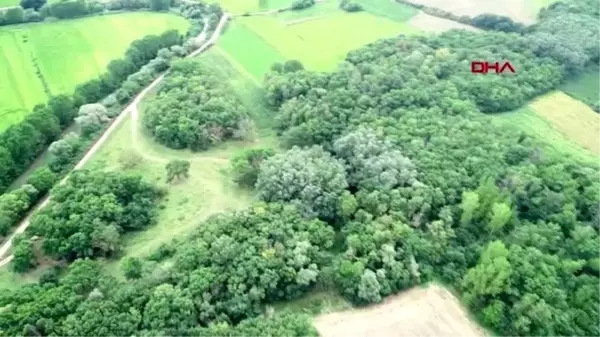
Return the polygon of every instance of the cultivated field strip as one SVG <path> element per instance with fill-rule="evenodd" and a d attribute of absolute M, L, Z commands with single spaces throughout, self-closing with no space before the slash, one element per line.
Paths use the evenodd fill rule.
<path fill-rule="evenodd" d="M 398 295 L 389 297 L 381 304 L 371 306 L 364 308 L 326 314 L 317 317 L 313 322 L 322 337 L 344 337 L 348 336 L 359 337 L 386 336 L 390 337 L 401 336 L 486 336 L 485 332 L 473 322 L 470 319 L 458 300 L 448 290 L 436 285 L 430 285 L 426 288 L 414 288 Z"/>

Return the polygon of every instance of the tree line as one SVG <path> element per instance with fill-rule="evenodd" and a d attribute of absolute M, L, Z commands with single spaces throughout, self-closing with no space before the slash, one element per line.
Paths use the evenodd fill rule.
<path fill-rule="evenodd" d="M 63 19 L 69 19 L 102 13 L 112 11 L 135 10 L 145 9 L 155 11 L 166 11 L 175 3 L 170 0 L 118 0 L 106 1 L 84 0 L 69 0 L 49 3 L 45 0 L 20 0 L 20 6 L 12 7 L 0 12 L 0 26 L 32 22 L 37 22 L 44 21 L 48 18 Z"/>
<path fill-rule="evenodd" d="M 35 156 L 46 144 L 59 136 L 60 130 L 74 121 L 78 125 L 79 132 L 70 132 L 48 146 L 49 159 L 48 163 L 34 171 L 26 181 L 23 187 L 0 195 L 0 237 L 8 234 L 11 228 L 19 222 L 36 202 L 46 194 L 59 179 L 70 171 L 78 160 L 93 143 L 96 137 L 120 111 L 121 107 L 146 86 L 160 73 L 166 70 L 173 60 L 181 58 L 196 49 L 193 37 L 182 44 L 172 44 L 182 39 L 176 31 L 168 31 L 159 36 L 152 35 L 133 42 L 124 59 L 112 61 L 105 75 L 78 86 L 73 96 L 63 95 L 52 97 L 47 106 L 40 105 L 21 123 L 8 128 L 9 135 L 0 134 L 0 154 L 6 153 L 5 161 L 7 169 L 2 177 L 0 187 L 5 191 L 13 177 L 10 172 L 16 177 L 26 170 L 27 163 L 33 162 Z M 206 5 L 202 3 L 194 3 L 181 6 L 181 14 L 192 21 L 192 30 L 196 32 L 201 31 L 205 20 L 207 25 L 214 26 L 219 20 L 223 10 L 217 5 Z M 28 143 L 14 143 L 14 139 L 22 130 L 34 132 L 33 126 L 43 126 L 42 133 L 51 133 L 43 143 L 38 143 L 34 149 L 30 148 Z M 117 90 L 101 99 L 99 103 L 82 104 L 77 111 L 76 105 L 98 98 L 97 91 L 107 91 L 114 86 L 120 86 Z M 24 164 L 18 168 L 12 158 L 11 153 L 19 155 Z M 152 55 L 157 55 L 136 71 L 139 64 Z M 54 121 L 56 117 L 53 113 L 62 118 L 57 127 Z M 31 120 L 39 122 L 32 126 L 24 124 Z M 7 140 L 8 147 L 2 148 L 2 139 Z"/>
<path fill-rule="evenodd" d="M 0 179 L 0 191 L 4 192 L 17 177 L 24 173 L 42 151 L 48 147 L 50 158 L 48 164 L 36 170 L 27 180 L 23 187 L 7 192 L 0 196 L 0 236 L 5 236 L 35 203 L 49 191 L 56 182 L 74 166 L 76 161 L 92 143 L 94 138 L 108 122 L 120 109 L 118 102 L 124 103 L 129 99 L 159 72 L 163 71 L 168 64 L 168 60 L 160 59 L 147 66 L 143 64 L 154 59 L 158 51 L 181 43 L 182 38 L 176 30 L 166 32 L 159 36 L 152 35 L 133 42 L 123 59 L 111 61 L 106 72 L 98 79 L 94 79 L 77 86 L 73 95 L 63 94 L 51 97 L 46 105 L 38 105 L 20 123 L 10 126 L 0 134 L 0 164 L 2 168 Z M 61 137 L 61 132 L 75 121 L 79 124 L 80 134 L 72 132 Z M 140 69 L 139 78 L 129 78 Z M 121 85 L 114 96 L 109 94 Z M 103 104 L 88 104 L 102 100 Z M 78 111 L 77 106 L 82 106 Z"/>

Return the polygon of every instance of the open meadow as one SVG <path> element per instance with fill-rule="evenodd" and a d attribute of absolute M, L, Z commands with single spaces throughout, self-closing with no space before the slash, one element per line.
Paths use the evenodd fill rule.
<path fill-rule="evenodd" d="M 394 37 L 401 34 L 410 35 L 444 31 L 453 28 L 474 30 L 474 27 L 464 25 L 425 14 L 410 6 L 386 0 L 359 0 L 365 11 L 353 13 L 346 12 L 340 9 L 338 1 L 326 0 L 303 10 L 287 11 L 266 16 L 238 17 L 230 25 L 219 43 L 220 47 L 248 71 L 260 80 L 273 62 L 291 59 L 296 59 L 302 62 L 307 69 L 318 71 L 332 71 L 346 57 L 347 53 L 379 39 Z M 222 2 L 226 9 L 235 12 L 235 5 Z"/>
<path fill-rule="evenodd" d="M 320 4 L 314 8 L 322 8 L 325 12 L 314 11 L 304 18 L 299 17 L 279 16 L 239 18 L 239 24 L 251 31 L 264 41 L 259 50 L 264 51 L 271 47 L 275 51 L 269 51 L 267 55 L 278 53 L 286 59 L 296 59 L 302 62 L 308 69 L 320 71 L 329 71 L 335 69 L 336 65 L 343 60 L 348 52 L 368 43 L 373 42 L 381 38 L 393 37 L 399 34 L 415 34 L 420 33 L 418 29 L 408 24 L 399 22 L 383 17 L 379 17 L 368 12 L 347 13 L 337 9 L 333 10 L 326 4 Z M 237 43 L 245 43 L 245 39 L 239 36 L 239 42 L 234 43 L 231 47 L 224 45 L 224 49 L 235 57 Z M 228 39 L 226 33 L 223 39 Z"/>
<path fill-rule="evenodd" d="M 151 34 L 159 34 L 170 29 L 177 29 L 184 33 L 190 25 L 184 18 L 170 14 L 139 12 L 90 17 L 39 24 L 26 24 L 0 28 L 0 73 L 8 75 L 0 77 L 0 90 L 3 104 L 0 108 L 0 130 L 21 120 L 36 104 L 43 103 L 49 94 L 70 93 L 79 84 L 96 77 L 104 71 L 109 62 L 122 56 L 132 41 Z"/>

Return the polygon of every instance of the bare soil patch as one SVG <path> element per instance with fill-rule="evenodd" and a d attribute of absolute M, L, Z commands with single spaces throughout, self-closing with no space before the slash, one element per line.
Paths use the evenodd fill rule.
<path fill-rule="evenodd" d="M 477 31 L 478 29 L 472 26 L 453 21 L 452 20 L 444 19 L 427 14 L 423 12 L 421 12 L 415 16 L 408 21 L 409 24 L 421 30 L 428 32 L 441 32 L 453 29 L 462 29 L 466 30 Z"/>
<path fill-rule="evenodd" d="M 450 1 L 446 0 L 410 0 L 411 2 L 431 7 L 439 8 L 458 15 L 467 15 L 472 17 L 481 14 L 487 13 L 507 16 L 517 21 L 529 24 L 535 22 L 535 15 L 526 1 L 522 0 L 454 0 Z"/>
<path fill-rule="evenodd" d="M 437 285 L 432 284 L 425 288 L 414 288 L 398 295 L 387 298 L 383 303 L 364 308 L 338 312 L 318 316 L 313 323 L 319 332 L 321 336 L 327 337 L 366 336 L 364 337 L 380 336 L 487 336 L 484 330 L 474 322 L 472 322 L 458 300 L 447 290 Z"/>

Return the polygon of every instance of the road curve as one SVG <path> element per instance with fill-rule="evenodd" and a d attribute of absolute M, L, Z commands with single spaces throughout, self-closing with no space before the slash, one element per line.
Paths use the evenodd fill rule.
<path fill-rule="evenodd" d="M 137 106 L 141 99 L 163 79 L 166 73 L 158 77 L 140 93 L 136 97 L 130 104 L 123 109 L 117 118 L 113 120 L 111 124 L 104 132 L 72 170 L 81 169 L 103 145 L 110 136 L 118 127 L 131 111 L 135 109 L 137 112 Z M 49 201 L 50 194 L 41 200 L 38 204 L 20 223 L 13 233 L 7 238 L 5 243 L 0 248 L 0 257 L 5 256 L 11 248 L 12 240 L 16 235 L 24 232 L 29 225 L 32 216 L 39 210 L 47 205 Z M 187 57 L 192 57 L 197 55 L 215 43 L 219 37 L 226 23 L 232 16 L 228 13 L 224 13 L 210 39 L 203 44 L 196 50 Z M 13 256 L 11 255 L 0 261 L 0 268 L 7 264 L 12 260 Z M 69 177 L 70 173 L 58 183 L 63 185 Z"/>

